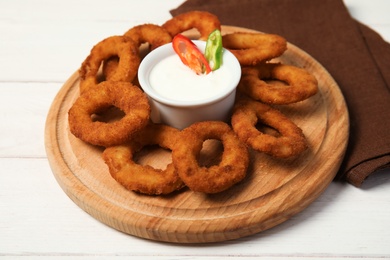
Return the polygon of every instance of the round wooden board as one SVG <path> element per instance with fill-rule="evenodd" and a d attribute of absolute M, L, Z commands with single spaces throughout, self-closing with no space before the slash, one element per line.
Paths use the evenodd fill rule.
<path fill-rule="evenodd" d="M 275 159 L 263 154 L 251 151 L 251 161 L 248 175 L 242 182 L 219 194 L 209 195 L 198 193 L 185 189 L 168 196 L 146 196 L 126 190 L 111 177 L 101 157 L 102 149 L 84 143 L 70 133 L 68 127 L 67 112 L 79 94 L 78 89 L 78 74 L 76 73 L 69 78 L 57 95 L 48 114 L 45 131 L 45 142 L 48 158 L 55 177 L 66 194 L 81 208 L 98 220 L 113 228 L 132 235 L 153 240 L 182 243 L 198 243 L 230 240 L 254 234 L 270 228 L 283 222 L 304 209 L 326 189 L 337 173 L 347 145 L 349 124 L 347 108 L 343 97 L 336 83 L 324 68 L 309 55 L 290 43 L 288 49 L 278 60 L 286 64 L 290 64 L 305 68 L 315 75 L 319 83 L 319 93 L 305 101 L 291 105 L 277 107 L 301 127 L 309 142 L 310 148 L 298 158 L 286 160 Z M 141 161 L 162 168 L 171 160 L 169 151 L 155 150 L 142 156 Z M 214 143 L 208 141 L 203 151 L 209 157 L 218 153 Z M 235 31 L 251 31 L 243 28 L 223 26 L 223 34 Z"/>

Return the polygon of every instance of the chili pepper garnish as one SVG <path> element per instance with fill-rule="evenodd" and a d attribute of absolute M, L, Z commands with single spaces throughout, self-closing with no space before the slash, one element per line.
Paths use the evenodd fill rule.
<path fill-rule="evenodd" d="M 180 34 L 178 34 L 173 38 L 172 43 L 174 51 L 178 54 L 182 62 L 198 74 L 202 74 L 206 73 L 207 74 L 211 72 L 211 69 L 207 60 L 203 54 L 192 41 L 188 38 Z"/>
<path fill-rule="evenodd" d="M 222 43 L 222 38 L 221 31 L 217 29 L 210 33 L 206 43 L 205 56 L 210 66 L 212 71 L 219 69 L 222 64 L 222 50 L 223 52 Z"/>

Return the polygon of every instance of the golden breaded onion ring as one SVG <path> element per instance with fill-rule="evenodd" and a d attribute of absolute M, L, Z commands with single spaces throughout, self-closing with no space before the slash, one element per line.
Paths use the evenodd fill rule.
<path fill-rule="evenodd" d="M 131 28 L 124 34 L 125 37 L 129 37 L 131 39 L 135 42 L 137 46 L 139 46 L 144 43 L 149 43 L 151 50 L 163 45 L 172 41 L 171 35 L 162 27 L 158 25 L 152 24 L 141 24 L 143 25 L 138 25 Z"/>
<path fill-rule="evenodd" d="M 148 124 L 150 116 L 150 106 L 146 94 L 141 91 L 138 87 L 126 82 L 103 81 L 93 88 L 85 92 L 77 98 L 75 102 L 69 110 L 68 117 L 70 132 L 78 138 L 90 144 L 106 147 L 120 144 L 130 139 L 135 133 L 143 128 Z M 114 106 L 121 110 L 125 114 L 121 119 L 111 122 L 94 121 L 92 118 L 93 115 L 103 112 Z"/>
<path fill-rule="evenodd" d="M 149 165 L 140 165 L 134 161 L 134 155 L 144 147 L 148 145 L 157 145 L 165 149 L 174 150 L 174 145 L 179 134 L 179 130 L 175 128 L 161 124 L 150 124 L 137 134 L 132 140 L 125 144 L 110 147 L 105 149 L 103 153 L 103 158 L 109 169 L 111 175 L 116 181 L 129 190 L 150 195 L 155 195 L 168 194 L 184 187 L 185 185 L 179 177 L 173 163 L 169 163 L 164 170 L 155 168 Z"/>
<path fill-rule="evenodd" d="M 248 66 L 252 66 L 262 62 L 268 61 L 281 55 L 287 50 L 287 41 L 282 37 L 278 35 L 274 34 L 253 33 L 243 32 L 234 32 L 236 33 L 226 34 L 222 38 L 223 47 L 227 49 L 233 53 L 239 61 L 241 65 Z"/>
<path fill-rule="evenodd" d="M 126 32 L 123 36 L 127 37 L 133 41 L 135 45 L 138 49 L 138 54 L 141 60 L 142 59 L 139 49 L 142 44 L 149 43 L 149 50 L 153 50 L 158 47 L 168 43 L 172 41 L 172 37 L 170 35 L 165 29 L 158 25 L 152 24 L 141 24 L 143 25 L 138 25 L 131 28 Z M 103 64 L 103 73 L 106 79 L 112 79 L 117 72 L 118 62 L 119 59 L 118 56 L 114 56 L 105 60 Z"/>
<path fill-rule="evenodd" d="M 182 130 L 180 136 L 172 153 L 172 159 L 177 169 L 179 176 L 188 187 L 194 191 L 208 193 L 217 193 L 227 189 L 242 180 L 246 175 L 249 162 L 249 155 L 246 147 L 237 137 L 229 125 L 220 121 L 205 121 L 195 123 Z M 224 149 L 221 160 L 218 165 L 213 165 L 209 167 L 204 166 L 200 166 L 197 160 L 204 142 L 209 139 L 221 140 Z"/>
<path fill-rule="evenodd" d="M 265 153 L 274 157 L 282 158 L 286 158 L 298 155 L 307 149 L 308 145 L 305 137 L 301 129 L 281 112 L 268 105 L 248 99 L 241 99 L 235 106 L 233 113 L 231 122 L 233 130 L 236 132 L 240 140 L 256 151 Z M 281 136 L 276 136 L 262 132 L 256 127 L 259 123 L 272 128 L 278 132 Z"/>
<path fill-rule="evenodd" d="M 204 11 L 191 11 L 184 13 L 180 14 L 170 19 L 161 26 L 166 29 L 170 34 L 172 38 L 176 35 L 191 29 L 197 29 L 200 34 L 199 40 L 207 40 L 210 33 L 217 29 L 221 31 L 221 25 L 219 20 L 217 16 L 208 12 Z"/>
<path fill-rule="evenodd" d="M 98 73 L 103 61 L 111 57 L 115 56 L 119 57 L 119 62 L 114 74 L 110 76 L 110 81 L 117 81 L 132 82 L 136 76 L 140 62 L 140 59 L 138 54 L 138 50 L 134 42 L 128 38 L 123 36 L 111 36 L 99 42 L 92 48 L 90 53 L 83 62 L 79 70 L 80 80 L 80 94 L 94 87 L 98 84 Z"/>
<path fill-rule="evenodd" d="M 242 70 L 242 76 L 238 88 L 242 92 L 254 99 L 269 104 L 286 104 L 295 103 L 306 99 L 316 94 L 318 90 L 318 83 L 315 77 L 305 69 L 290 65 L 275 63 L 265 63 L 257 66 L 249 67 L 244 67 Z M 287 84 L 282 86 L 266 82 L 267 78 L 269 80 L 276 80 L 281 81 Z"/>

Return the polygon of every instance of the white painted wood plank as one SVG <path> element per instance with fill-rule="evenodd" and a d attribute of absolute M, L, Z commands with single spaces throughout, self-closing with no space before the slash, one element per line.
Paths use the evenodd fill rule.
<path fill-rule="evenodd" d="M 0 157 L 12 157 L 16 158 L 21 157 L 45 158 L 46 154 L 44 146 L 44 132 L 46 117 L 53 99 L 62 85 L 57 83 L 0 83 L 0 117 L 1 121 L 0 132 Z"/>
<path fill-rule="evenodd" d="M 386 41 L 390 42 L 390 17 L 389 13 L 390 7 L 390 1 L 386 0 L 373 0 L 369 1 L 361 0 L 343 0 L 348 9 L 352 17 L 365 24 L 381 34 Z"/>
<path fill-rule="evenodd" d="M 390 216 L 390 208 L 382 205 L 390 205 L 390 180 L 388 174 L 378 176 L 367 183 L 367 189 L 358 189 L 346 184 L 333 183 L 321 197 L 304 211 L 281 225 L 257 235 L 223 243 L 204 245 L 179 245 L 154 242 L 136 238 L 116 231 L 100 223 L 78 208 L 61 190 L 55 180 L 45 159 L 36 159 L 0 158 L 3 171 L 0 177 L 0 226 L 1 230 L 0 241 L 0 254 L 11 255 L 88 255 L 139 255 L 184 256 L 193 255 L 219 257 L 232 255 L 250 257 L 257 256 L 280 257 L 294 256 L 298 257 L 353 258 L 362 255 L 369 257 L 390 257 L 390 250 L 387 245 L 390 240 L 390 230 L 388 220 Z"/>

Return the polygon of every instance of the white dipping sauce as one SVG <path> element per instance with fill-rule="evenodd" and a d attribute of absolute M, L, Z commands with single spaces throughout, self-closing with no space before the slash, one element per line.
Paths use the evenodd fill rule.
<path fill-rule="evenodd" d="M 219 69 L 204 75 L 198 75 L 188 67 L 182 63 L 178 55 L 171 55 L 158 62 L 151 70 L 149 77 L 149 83 L 156 92 L 163 97 L 173 100 L 188 101 L 203 100 L 211 98 L 222 92 L 224 88 L 228 87 L 232 77 L 227 67 L 222 65 Z"/>

